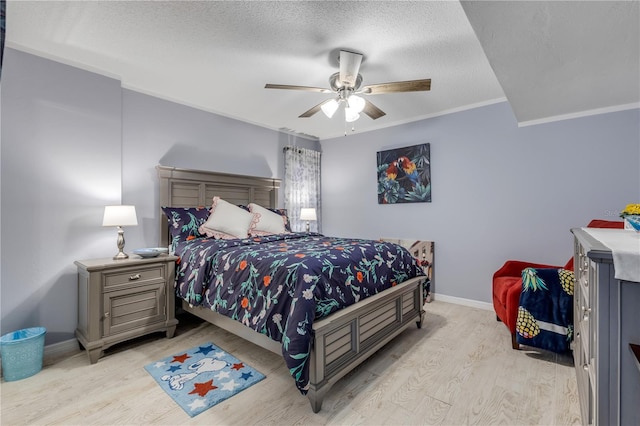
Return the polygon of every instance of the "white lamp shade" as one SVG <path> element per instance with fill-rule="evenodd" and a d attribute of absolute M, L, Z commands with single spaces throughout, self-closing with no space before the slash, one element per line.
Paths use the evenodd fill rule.
<path fill-rule="evenodd" d="M 358 113 L 362 112 L 364 108 L 366 103 L 365 99 L 359 96 L 355 95 L 351 95 L 348 99 L 348 104 L 349 108 L 350 108 L 357 113 Z"/>
<path fill-rule="evenodd" d="M 102 226 L 134 226 L 138 225 L 135 206 L 129 205 L 118 205 L 114 206 L 105 206 L 103 221 Z"/>
<path fill-rule="evenodd" d="M 321 108 L 324 114 L 329 118 L 331 118 L 339 107 L 339 103 L 336 99 L 332 99 L 322 104 Z"/>
<path fill-rule="evenodd" d="M 316 221 L 317 219 L 316 212 L 315 208 L 302 208 L 301 211 L 300 216 L 300 220 Z"/>
<path fill-rule="evenodd" d="M 358 112 L 352 109 L 353 108 L 346 107 L 345 110 L 345 121 L 348 122 L 353 122 L 359 119 L 360 116 Z"/>

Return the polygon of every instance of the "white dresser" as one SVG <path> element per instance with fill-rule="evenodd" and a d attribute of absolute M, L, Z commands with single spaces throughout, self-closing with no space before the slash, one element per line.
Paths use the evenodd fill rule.
<path fill-rule="evenodd" d="M 640 425 L 640 363 L 634 351 L 640 343 L 640 280 L 617 279 L 612 250 L 616 250 L 617 241 L 622 237 L 626 248 L 637 240 L 638 260 L 640 266 L 640 236 L 634 232 L 622 230 L 597 230 L 577 228 L 571 230 L 575 240 L 575 252 L 574 265 L 576 280 L 574 299 L 574 358 L 583 425 Z M 633 263 L 633 254 L 625 260 L 631 260 L 632 275 L 640 271 Z M 617 264 L 628 266 L 629 262 Z M 628 237 L 637 239 L 627 241 Z"/>

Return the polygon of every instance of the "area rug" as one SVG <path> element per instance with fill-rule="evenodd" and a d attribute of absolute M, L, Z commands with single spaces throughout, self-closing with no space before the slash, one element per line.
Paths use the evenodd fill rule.
<path fill-rule="evenodd" d="M 192 417 L 225 400 L 258 382 L 265 378 L 263 374 L 209 342 L 202 345 L 163 359 L 145 366 L 145 370 L 150 374 L 167 394 L 188 414 Z"/>

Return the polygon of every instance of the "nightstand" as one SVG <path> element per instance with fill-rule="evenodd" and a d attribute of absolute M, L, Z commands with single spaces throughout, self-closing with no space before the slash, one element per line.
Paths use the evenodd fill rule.
<path fill-rule="evenodd" d="M 78 326 L 75 333 L 77 339 L 86 350 L 91 364 L 96 363 L 105 349 L 117 343 L 154 332 L 165 331 L 167 338 L 173 337 L 178 322 L 175 318 L 175 299 L 174 286 L 176 257 L 171 255 L 163 255 L 153 258 L 142 258 L 133 254 L 130 259 L 116 260 L 109 258 L 84 260 L 74 262 L 78 271 Z"/>

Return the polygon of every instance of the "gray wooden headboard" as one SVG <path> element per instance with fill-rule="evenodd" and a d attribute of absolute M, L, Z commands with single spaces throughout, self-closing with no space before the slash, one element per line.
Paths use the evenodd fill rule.
<path fill-rule="evenodd" d="M 218 196 L 231 203 L 246 205 L 252 202 L 265 207 L 275 208 L 278 200 L 278 191 L 281 183 L 279 179 L 229 174 L 206 171 L 183 169 L 158 165 L 157 169 L 159 178 L 159 197 L 160 207 L 168 206 L 173 207 L 195 207 L 202 206 L 211 207 L 213 196 Z M 169 235 L 167 218 L 160 210 L 161 246 L 169 246 Z"/>

